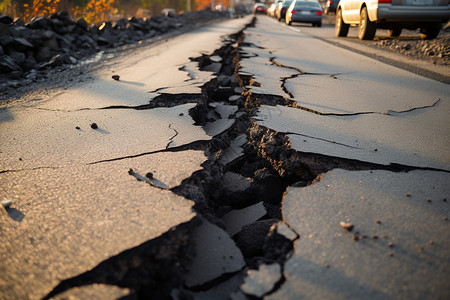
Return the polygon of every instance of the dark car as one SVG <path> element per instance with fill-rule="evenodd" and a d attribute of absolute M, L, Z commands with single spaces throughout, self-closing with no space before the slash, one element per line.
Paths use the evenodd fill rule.
<path fill-rule="evenodd" d="M 279 3 L 276 10 L 276 18 L 280 21 L 285 18 L 286 12 L 289 7 L 293 1 L 294 0 L 284 0 L 284 1 Z"/>
<path fill-rule="evenodd" d="M 265 5 L 258 3 L 260 4 L 255 4 L 253 8 L 253 13 L 256 14 L 265 14 L 267 13 L 267 9 Z"/>
<path fill-rule="evenodd" d="M 340 0 L 328 0 L 326 3 L 324 10 L 324 14 L 328 15 L 330 13 L 336 13 L 336 9 L 338 4 Z"/>
<path fill-rule="evenodd" d="M 294 0 L 286 12 L 285 21 L 287 25 L 291 25 L 292 22 L 310 23 L 314 26 L 321 27 L 322 23 L 322 7 L 317 0 Z"/>

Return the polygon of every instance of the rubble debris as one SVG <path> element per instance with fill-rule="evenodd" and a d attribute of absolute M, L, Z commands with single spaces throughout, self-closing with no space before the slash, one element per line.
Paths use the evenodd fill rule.
<path fill-rule="evenodd" d="M 354 226 L 354 224 L 350 223 L 342 222 L 341 220 L 340 225 L 340 226 L 349 232 L 351 232 L 353 230 Z"/>
<path fill-rule="evenodd" d="M 226 231 L 232 236 L 241 230 L 243 226 L 247 225 L 260 219 L 266 214 L 266 210 L 262 201 L 258 203 L 250 206 L 243 209 L 237 210 L 233 210 L 226 214 L 221 218 L 224 223 L 226 227 Z"/>
<path fill-rule="evenodd" d="M 262 297 L 270 292 L 274 287 L 276 283 L 282 279 L 281 268 L 279 264 L 276 263 L 268 265 L 264 264 L 260 266 L 258 270 L 249 270 L 245 279 L 244 284 L 241 285 L 241 289 L 245 294 L 258 297 Z"/>
<path fill-rule="evenodd" d="M 279 220 L 273 219 L 269 219 L 267 220 L 262 220 L 251 223 L 243 226 L 241 231 L 237 233 L 234 237 L 237 245 L 241 250 L 243 255 L 246 257 L 258 256 L 263 255 L 263 247 L 267 236 L 272 225 Z"/>
<path fill-rule="evenodd" d="M 4 208 L 8 208 L 12 205 L 12 201 L 10 200 L 3 200 L 1 203 L 1 204 Z"/>
<path fill-rule="evenodd" d="M 115 81 L 119 81 L 120 80 L 120 76 L 118 75 L 112 75 L 112 79 L 117 80 Z"/>

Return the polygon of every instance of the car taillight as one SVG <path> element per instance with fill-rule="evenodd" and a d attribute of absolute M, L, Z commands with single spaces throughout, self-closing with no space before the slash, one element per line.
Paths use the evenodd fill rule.
<path fill-rule="evenodd" d="M 295 12 L 297 11 L 293 10 L 292 9 L 291 14 L 295 14 Z"/>
<path fill-rule="evenodd" d="M 378 0 L 378 3 L 386 3 L 390 4 L 391 2 L 391 0 Z"/>
<path fill-rule="evenodd" d="M 322 11 L 317 11 L 316 14 L 318 15 L 322 15 Z"/>

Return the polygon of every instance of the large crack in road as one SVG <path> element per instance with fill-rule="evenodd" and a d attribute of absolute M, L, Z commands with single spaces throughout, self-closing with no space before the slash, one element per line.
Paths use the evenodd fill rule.
<path fill-rule="evenodd" d="M 279 132 L 258 123 L 258 113 L 262 105 L 271 107 L 282 106 L 301 109 L 314 114 L 324 114 L 299 105 L 291 99 L 275 95 L 254 93 L 251 87 L 260 86 L 251 75 L 241 72 L 242 47 L 260 47 L 244 41 L 245 29 L 255 25 L 256 18 L 252 22 L 239 32 L 228 37 L 222 47 L 211 53 L 191 60 L 197 62 L 200 70 L 216 70 L 216 78 L 202 86 L 202 94 L 166 94 L 159 90 L 159 95 L 148 104 L 133 107 L 123 106 L 105 107 L 101 109 L 130 109 L 143 110 L 194 103 L 189 113 L 197 125 L 214 134 L 210 141 L 197 141 L 184 145 L 172 145 L 173 140 L 179 133 L 176 128 L 169 126 L 174 132 L 165 149 L 122 157 L 114 157 L 89 164 L 99 164 L 163 152 L 202 150 L 208 159 L 202 165 L 202 169 L 183 180 L 181 184 L 169 189 L 175 194 L 194 201 L 197 215 L 194 219 L 171 230 L 166 233 L 135 248 L 123 252 L 104 261 L 91 270 L 72 278 L 65 279 L 44 298 L 61 297 L 72 289 L 97 284 L 112 285 L 127 289 L 128 296 L 138 299 L 196 299 L 240 297 L 258 299 L 274 294 L 282 288 L 286 281 L 285 270 L 287 261 L 292 257 L 295 242 L 302 238 L 283 216 L 282 205 L 288 187 L 305 188 L 320 180 L 323 174 L 335 169 L 354 171 L 367 171 L 384 170 L 392 172 L 407 172 L 415 170 L 443 170 L 396 164 L 387 165 L 359 160 L 298 151 L 291 147 L 290 135 L 316 139 L 338 146 L 360 148 L 342 143 L 294 132 Z M 149 183 L 154 189 L 159 187 L 151 182 L 154 178 L 150 172 L 145 177 L 130 169 L 129 174 L 138 180 Z M 299 71 L 292 79 L 307 73 L 297 68 L 279 64 L 274 56 L 269 60 L 277 67 Z M 292 93 L 286 89 L 285 84 L 290 77 L 280 79 L 280 88 L 292 98 Z M 178 68 L 194 79 L 185 66 Z M 422 108 L 436 106 L 438 102 Z"/>

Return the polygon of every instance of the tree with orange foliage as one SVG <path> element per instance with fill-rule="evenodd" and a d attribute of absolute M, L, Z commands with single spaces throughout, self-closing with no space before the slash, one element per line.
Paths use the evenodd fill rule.
<path fill-rule="evenodd" d="M 23 17 L 24 21 L 29 21 L 32 17 L 39 16 L 47 16 L 56 13 L 60 0 L 33 0 L 33 2 L 31 5 L 27 4 L 24 4 L 25 11 Z"/>
<path fill-rule="evenodd" d="M 114 5 L 114 0 L 91 0 L 87 3 L 86 7 L 82 8 L 78 6 L 73 10 L 74 16 L 79 17 L 83 17 L 89 23 L 96 23 L 106 21 L 110 19 L 110 15 L 114 14 L 115 9 L 113 5 Z"/>

